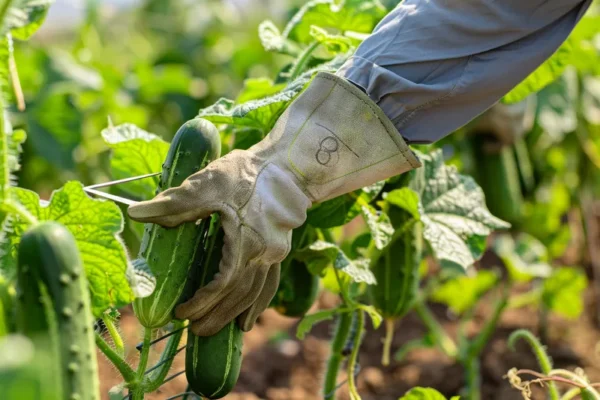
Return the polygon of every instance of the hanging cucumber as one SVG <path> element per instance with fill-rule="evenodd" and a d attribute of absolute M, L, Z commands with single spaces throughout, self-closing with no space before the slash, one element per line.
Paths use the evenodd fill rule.
<path fill-rule="evenodd" d="M 239 376 L 242 360 L 243 333 L 235 320 L 227 325 L 214 335 L 210 336 L 197 336 L 188 328 L 188 334 L 185 361 L 186 376 L 191 389 L 199 395 L 211 399 L 220 399 L 229 393 L 235 385 Z M 219 265 L 224 239 L 224 233 L 222 229 L 218 229 L 219 224 L 215 223 L 209 238 L 204 249 L 205 258 L 203 263 L 203 267 L 197 270 L 197 287 L 201 287 L 210 281 L 219 270 Z"/>
<path fill-rule="evenodd" d="M 166 228 L 153 224 L 146 224 L 138 258 L 133 263 L 139 267 L 148 268 L 156 278 L 156 286 L 154 292 L 148 297 L 136 299 L 133 304 L 135 313 L 141 324 L 147 328 L 160 328 L 172 320 L 174 307 L 184 300 L 186 284 L 194 262 L 197 258 L 196 251 L 201 248 L 208 229 L 209 218 L 198 224 L 191 222 L 185 223 L 173 228 Z M 157 193 L 180 185 L 185 179 L 219 157 L 221 148 L 219 132 L 213 124 L 203 119 L 195 119 L 185 123 L 177 132 L 170 146 L 163 168 Z"/>
<path fill-rule="evenodd" d="M 527 144 L 524 138 L 518 138 L 513 145 L 513 151 L 517 164 L 522 190 L 525 195 L 531 194 L 535 189 L 536 182 L 532 163 Z"/>
<path fill-rule="evenodd" d="M 521 220 L 523 203 L 519 173 L 512 146 L 496 146 L 491 136 L 478 134 L 471 137 L 476 168 L 474 176 L 485 193 L 486 203 L 492 214 L 508 222 L 515 223 Z"/>
<path fill-rule="evenodd" d="M 0 275 L 0 337 L 4 336 L 15 330 L 14 329 L 14 315 L 13 311 L 14 297 L 14 289 L 4 277 Z"/>
<path fill-rule="evenodd" d="M 87 282 L 75 240 L 70 232 L 61 224 L 54 222 L 44 222 L 31 229 L 23 235 L 18 250 L 17 313 L 17 326 L 19 332 L 32 339 L 40 351 L 40 340 L 44 341 L 43 351 L 47 349 L 52 353 L 51 357 L 56 363 L 54 386 L 49 392 L 58 393 L 57 398 L 89 400 L 99 399 L 99 386 L 91 309 Z"/>
<path fill-rule="evenodd" d="M 311 273 L 304 262 L 294 259 L 295 251 L 314 240 L 315 236 L 314 230 L 306 223 L 293 231 L 291 251 L 281 265 L 281 275 L 278 289 L 269 306 L 285 316 L 292 317 L 301 317 L 308 311 L 315 301 L 319 291 L 319 277 Z"/>
<path fill-rule="evenodd" d="M 405 315 L 411 308 L 417 295 L 419 280 L 419 268 L 422 258 L 422 226 L 420 222 L 415 221 L 411 227 L 401 234 L 395 235 L 393 239 L 377 256 L 372 259 L 371 268 L 378 283 L 369 287 L 369 293 L 373 304 L 385 319 L 386 331 L 382 361 L 382 365 L 388 365 L 390 358 L 391 342 L 393 338 L 395 321 Z M 396 230 L 403 229 L 412 218 L 406 211 L 392 206 L 386 210 Z"/>
<path fill-rule="evenodd" d="M 290 262 L 285 272 L 281 277 L 280 284 L 275 296 L 270 305 L 281 314 L 290 317 L 301 317 L 309 310 L 316 300 L 319 290 L 319 277 L 311 273 L 304 262 L 293 259 Z"/>

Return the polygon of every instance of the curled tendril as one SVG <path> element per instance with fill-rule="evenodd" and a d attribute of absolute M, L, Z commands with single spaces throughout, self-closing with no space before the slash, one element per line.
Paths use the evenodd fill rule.
<path fill-rule="evenodd" d="M 537 384 L 543 387 L 547 384 L 555 382 L 560 383 L 574 387 L 580 391 L 585 391 L 596 399 L 600 399 L 600 395 L 594 388 L 600 386 L 598 383 L 592 384 L 589 383 L 583 369 L 578 368 L 573 372 L 562 369 L 551 370 L 547 375 L 534 371 L 525 369 L 519 370 L 516 368 L 511 368 L 504 377 L 508 380 L 511 386 L 520 392 L 524 400 L 532 400 L 532 394 L 531 385 Z M 528 380 L 523 380 L 520 375 L 524 374 L 531 375 L 536 377 L 536 379 Z"/>

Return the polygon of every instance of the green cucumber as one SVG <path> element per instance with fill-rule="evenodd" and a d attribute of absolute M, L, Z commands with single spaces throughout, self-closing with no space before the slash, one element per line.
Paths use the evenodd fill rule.
<path fill-rule="evenodd" d="M 187 343 L 185 361 L 185 367 L 186 375 L 190 388 L 199 395 L 211 399 L 220 399 L 229 393 L 235 385 L 239 376 L 242 360 L 243 333 L 234 319 L 213 336 L 196 336 L 192 331 L 188 329 Z M 217 227 L 219 223 L 214 223 L 210 238 L 205 245 L 203 268 L 199 269 L 197 279 L 198 287 L 203 286 L 210 281 L 219 270 L 219 265 L 224 239 L 224 231 Z"/>
<path fill-rule="evenodd" d="M 18 331 L 33 340 L 38 350 L 48 350 L 56 364 L 53 371 L 55 375 L 53 393 L 63 393 L 57 398 L 88 400 L 99 400 L 99 387 L 93 327 L 94 321 L 91 313 L 89 291 L 83 266 L 75 240 L 67 228 L 57 222 L 44 222 L 27 231 L 22 237 L 18 248 L 17 321 Z M 44 346 L 40 345 L 40 340 L 44 340 Z"/>
<path fill-rule="evenodd" d="M 405 315 L 412 307 L 417 296 L 419 280 L 419 268 L 423 257 L 422 226 L 420 222 L 416 222 L 405 232 L 399 233 L 412 218 L 407 212 L 392 205 L 387 212 L 397 233 L 393 236 L 392 240 L 371 262 L 371 268 L 378 284 L 369 286 L 369 293 L 372 303 L 385 319 L 387 329 L 382 361 L 383 366 L 389 364 L 391 345 L 394 332 L 394 322 Z"/>
<path fill-rule="evenodd" d="M 282 274 L 277 292 L 270 305 L 282 315 L 290 317 L 302 317 L 311 307 L 315 301 L 319 291 L 319 277 L 311 273 L 304 262 L 292 259 L 286 269 Z"/>
<path fill-rule="evenodd" d="M 472 137 L 473 150 L 476 168 L 474 172 L 474 177 L 485 193 L 486 203 L 492 214 L 508 222 L 517 223 L 522 219 L 523 199 L 518 166 L 511 146 L 502 146 L 497 149 L 495 144 L 490 143 L 491 136 L 478 134 Z"/>
<path fill-rule="evenodd" d="M 304 262 L 295 259 L 295 253 L 305 245 L 316 240 L 315 230 L 306 223 L 300 227 L 293 230 L 291 250 L 287 257 L 281 264 L 281 273 L 280 282 L 276 293 L 269 306 L 285 316 L 292 317 L 301 317 L 308 311 L 315 301 L 319 291 L 319 277 L 311 273 Z"/>
<path fill-rule="evenodd" d="M 153 224 L 146 224 L 139 254 L 134 264 L 143 269 L 149 268 L 156 279 L 156 288 L 150 296 L 136 299 L 133 304 L 135 313 L 141 324 L 147 328 L 161 328 L 174 318 L 173 311 L 176 305 L 184 301 L 188 294 L 186 282 L 194 264 L 197 249 L 202 248 L 202 241 L 206 236 L 209 220 L 207 219 L 198 224 L 191 222 L 185 223 L 173 228 L 166 228 Z M 203 119 L 195 119 L 185 123 L 177 132 L 170 146 L 163 168 L 157 193 L 169 188 L 179 186 L 188 177 L 219 157 L 221 148 L 219 132 L 213 124 Z"/>
<path fill-rule="evenodd" d="M 14 302 L 15 292 L 14 288 L 4 277 L 0 276 L 0 337 L 8 334 L 14 331 Z"/>

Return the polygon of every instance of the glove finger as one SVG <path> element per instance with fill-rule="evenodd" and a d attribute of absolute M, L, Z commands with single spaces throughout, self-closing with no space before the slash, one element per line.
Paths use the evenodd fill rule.
<path fill-rule="evenodd" d="M 280 271 L 281 267 L 279 262 L 270 268 L 266 278 L 264 286 L 259 296 L 253 304 L 240 315 L 239 320 L 239 325 L 244 332 L 250 331 L 258 318 L 269 305 L 276 293 L 279 285 L 280 277 Z"/>
<path fill-rule="evenodd" d="M 225 210 L 222 215 L 222 224 L 225 234 L 221 261 L 219 265 L 219 271 L 206 286 L 199 289 L 190 300 L 178 306 L 175 311 L 177 318 L 195 320 L 202 318 L 231 292 L 241 290 L 253 283 L 253 276 L 243 276 L 253 272 L 257 265 L 248 265 L 251 260 L 255 259 L 264 251 L 265 245 L 261 238 L 248 227 L 238 225 L 235 214 Z"/>
<path fill-rule="evenodd" d="M 212 212 L 219 211 L 212 205 L 220 203 L 211 198 L 206 198 L 202 193 L 210 193 L 214 191 L 204 191 L 202 187 L 209 185 L 209 175 L 199 172 L 193 176 L 193 180 L 188 178 L 179 186 L 165 190 L 149 201 L 143 201 L 129 206 L 127 211 L 130 218 L 139 222 L 149 222 L 168 227 L 176 226 L 184 222 L 195 221 L 199 219 L 208 217 Z"/>
<path fill-rule="evenodd" d="M 203 317 L 196 319 L 192 319 L 191 328 L 193 333 L 199 336 L 208 336 L 216 334 L 221 329 L 240 315 L 245 310 L 255 303 L 263 288 L 268 270 L 263 266 L 249 266 L 248 271 L 254 272 L 248 276 L 240 276 L 239 284 L 232 285 L 233 290 L 229 291 L 223 299 L 214 305 L 214 307 L 206 312 Z"/>

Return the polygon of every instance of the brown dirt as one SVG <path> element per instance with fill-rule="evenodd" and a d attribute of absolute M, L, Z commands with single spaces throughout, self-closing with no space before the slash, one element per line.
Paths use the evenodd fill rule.
<path fill-rule="evenodd" d="M 225 400 L 310 400 L 323 398 L 320 392 L 325 363 L 329 353 L 328 342 L 332 327 L 331 323 L 323 323 L 316 326 L 303 343 L 294 338 L 297 320 L 280 316 L 271 309 L 263 314 L 257 326 L 244 336 L 244 362 L 240 378 L 234 392 L 227 396 Z M 370 326 L 359 355 L 361 370 L 357 378 L 358 388 L 364 400 L 396 400 L 410 388 L 416 386 L 434 387 L 447 396 L 458 394 L 463 384 L 463 372 L 461 367 L 434 349 L 425 349 L 412 352 L 407 359 L 384 368 L 380 364 L 383 328 L 374 332 Z M 522 343 L 514 353 L 507 348 L 507 336 L 517 328 L 527 328 L 537 332 L 538 316 L 534 309 L 522 309 L 505 311 L 498 328 L 481 357 L 483 388 L 482 397 L 486 400 L 517 400 L 522 397 L 502 378 L 511 367 L 538 369 L 535 358 Z M 586 313 L 574 322 L 555 317 L 550 318 L 549 352 L 557 367 L 572 369 L 578 366 L 583 367 L 592 381 L 600 381 L 600 332 L 592 323 L 593 295 L 590 289 L 586 297 Z M 419 319 L 410 313 L 397 327 L 393 345 L 396 349 L 409 340 L 419 337 L 426 331 Z M 137 353 L 134 346 L 140 339 L 141 331 L 130 309 L 123 310 L 121 327 L 125 340 L 129 345 L 128 358 L 135 364 Z M 100 353 L 99 359 L 103 399 L 108 399 L 107 391 L 120 382 L 118 373 Z M 166 384 L 157 392 L 147 396 L 148 399 L 166 399 L 185 390 L 186 384 L 185 376 L 181 375 Z M 454 333 L 458 324 L 442 307 L 433 305 L 433 310 L 448 331 Z M 470 329 L 475 333 L 490 312 L 490 304 L 483 304 L 474 317 Z M 335 300 L 325 293 L 315 307 L 330 307 Z M 176 358 L 171 373 L 184 370 L 183 353 Z M 349 399 L 345 384 L 336 392 L 339 400 Z M 542 399 L 540 392 L 536 392 L 533 399 Z M 338 379 L 344 380 L 346 376 L 343 371 Z"/>

